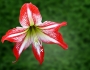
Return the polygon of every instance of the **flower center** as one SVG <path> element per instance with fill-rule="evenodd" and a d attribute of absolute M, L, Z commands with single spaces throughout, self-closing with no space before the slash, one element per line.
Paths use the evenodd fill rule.
<path fill-rule="evenodd" d="M 39 33 L 40 35 L 41 29 L 39 29 L 39 27 L 32 25 L 34 26 L 30 26 L 28 30 L 28 34 L 27 32 L 28 38 L 29 36 L 32 42 L 32 44 L 33 42 L 35 47 L 41 46 L 42 43 L 39 41 L 38 37 Z"/>
<path fill-rule="evenodd" d="M 34 26 L 30 26 L 29 29 L 30 33 L 33 33 L 31 34 L 36 33 L 37 33 L 38 30 L 40 30 L 38 27 L 33 25 Z"/>
<path fill-rule="evenodd" d="M 41 31 L 41 29 L 38 29 L 40 28 L 34 25 L 32 27 L 31 25 L 28 29 L 28 35 L 32 37 L 36 37 L 38 33 L 39 34 Z"/>
<path fill-rule="evenodd" d="M 35 31 L 37 28 L 37 27 L 33 25 L 34 26 L 30 26 L 29 29 L 30 31 L 34 31 L 33 30 Z"/>

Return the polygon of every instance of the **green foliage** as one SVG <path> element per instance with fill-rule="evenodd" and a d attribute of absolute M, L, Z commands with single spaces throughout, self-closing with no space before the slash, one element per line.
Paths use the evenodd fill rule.
<path fill-rule="evenodd" d="M 64 50 L 57 45 L 51 45 L 43 44 L 45 51 L 45 56 L 44 61 L 42 65 L 39 65 L 38 61 L 35 58 L 32 52 L 32 50 L 31 46 L 26 50 L 22 53 L 20 59 L 14 64 L 12 64 L 12 61 L 15 60 L 14 56 L 12 52 L 12 50 L 13 46 L 15 45 L 7 41 L 6 40 L 4 44 L 3 45 L 0 41 L 0 70 L 90 70 L 90 0 L 46 0 L 48 1 L 42 0 L 6 0 L 0 0 L 0 39 L 8 30 L 13 28 L 17 26 L 20 26 L 18 18 L 19 18 L 19 12 L 21 7 L 24 3 L 31 2 L 36 5 L 39 9 L 42 15 L 43 21 L 48 20 L 54 21 L 58 22 L 67 21 L 68 25 L 67 26 L 60 29 L 60 33 L 61 32 L 66 43 L 68 43 L 68 50 Z"/>

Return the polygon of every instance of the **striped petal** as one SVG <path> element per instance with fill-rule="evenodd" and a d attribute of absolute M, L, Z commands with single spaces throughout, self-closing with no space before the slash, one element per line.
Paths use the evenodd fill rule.
<path fill-rule="evenodd" d="M 58 32 L 56 32 L 48 30 L 43 30 L 43 32 L 51 38 L 52 38 L 58 42 L 58 43 L 55 44 L 59 44 L 62 48 L 67 49 L 68 49 L 68 47 L 66 43 L 64 41 L 62 35 Z M 55 43 L 54 41 L 53 43 Z"/>
<path fill-rule="evenodd" d="M 67 25 L 67 22 L 58 23 L 50 21 L 47 21 L 43 22 L 43 24 L 37 25 L 41 28 L 39 29 L 47 30 L 52 29 L 54 31 L 58 31 L 59 28 L 63 26 Z"/>
<path fill-rule="evenodd" d="M 22 7 L 20 11 L 20 15 L 19 20 L 21 25 L 24 27 L 32 26 L 32 25 L 41 23 L 42 18 L 39 11 L 37 7 L 31 3 L 25 3 Z"/>
<path fill-rule="evenodd" d="M 42 46 L 42 43 L 37 39 L 35 40 L 34 41 L 32 45 L 32 49 L 35 57 L 39 62 L 41 65 L 44 59 L 44 50 Z"/>
<path fill-rule="evenodd" d="M 29 8 L 32 14 L 32 19 L 33 17 L 34 24 L 39 25 L 37 24 L 41 24 L 42 18 L 38 8 L 36 6 L 31 3 L 29 3 Z"/>
<path fill-rule="evenodd" d="M 30 24 L 27 11 L 27 3 L 25 3 L 21 8 L 20 12 L 19 21 L 22 27 L 26 27 L 30 26 Z"/>
<path fill-rule="evenodd" d="M 6 40 L 10 41 L 11 42 L 18 42 L 23 41 L 21 40 L 25 37 L 26 33 L 26 28 L 14 28 L 9 30 L 7 31 L 9 32 L 5 32 L 7 33 L 3 36 L 1 41 L 4 42 Z"/>
<path fill-rule="evenodd" d="M 62 48 L 67 49 L 68 48 L 67 44 L 63 41 L 63 38 L 61 34 L 57 31 L 58 32 L 49 30 L 43 30 L 43 32 L 40 32 L 37 34 L 40 40 L 43 42 L 51 44 L 57 44 L 61 46 Z"/>
<path fill-rule="evenodd" d="M 53 43 L 59 44 L 59 45 L 63 47 L 61 48 L 67 49 L 68 48 L 67 44 L 63 41 L 63 37 L 62 36 L 58 31 L 59 28 L 66 25 L 68 23 L 64 22 L 60 23 L 60 24 L 55 22 L 47 21 L 46 20 L 43 24 L 39 25 L 39 28 L 42 29 L 42 33 L 41 31 L 39 35 L 38 33 L 38 36 L 43 42 L 52 44 Z"/>
<path fill-rule="evenodd" d="M 22 52 L 23 51 L 28 48 L 31 43 L 31 40 L 29 36 L 28 35 L 20 42 L 15 43 L 15 45 L 13 49 L 13 52 L 16 58 L 17 61 L 19 57 Z"/>

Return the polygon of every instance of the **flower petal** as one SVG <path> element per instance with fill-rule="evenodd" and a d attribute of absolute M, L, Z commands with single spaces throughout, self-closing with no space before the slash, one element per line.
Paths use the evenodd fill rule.
<path fill-rule="evenodd" d="M 49 30 L 43 30 L 43 33 L 38 34 L 39 39 L 46 43 L 52 44 L 55 43 L 61 46 L 62 48 L 67 49 L 68 48 L 67 44 L 63 41 L 62 35 L 58 32 Z"/>
<path fill-rule="evenodd" d="M 59 24 L 55 22 L 51 22 L 51 21 L 45 21 L 43 24 L 39 25 L 39 28 L 42 29 L 42 32 L 39 33 L 38 36 L 43 42 L 46 42 L 46 43 L 55 43 L 58 44 L 63 47 L 62 48 L 67 49 L 68 47 L 67 44 L 63 41 L 62 35 L 58 32 L 58 30 L 61 26 L 65 26 L 67 23 L 66 22 L 63 22 Z M 43 32 L 43 33 L 42 32 Z"/>
<path fill-rule="evenodd" d="M 32 49 L 35 57 L 39 62 L 41 65 L 44 59 L 44 50 L 42 46 L 42 45 L 38 39 L 34 40 L 34 41 L 32 45 Z M 35 38 L 34 37 L 34 39 L 35 39 Z"/>
<path fill-rule="evenodd" d="M 20 12 L 19 21 L 21 25 L 21 26 L 26 27 L 30 26 L 30 24 L 27 11 L 27 3 L 25 3 L 21 8 Z"/>
<path fill-rule="evenodd" d="M 20 11 L 20 15 L 19 19 L 20 23 L 23 27 L 26 27 L 31 26 L 37 23 L 37 24 L 40 23 L 41 23 L 42 18 L 39 11 L 37 7 L 31 3 L 25 3 L 22 7 Z"/>
<path fill-rule="evenodd" d="M 54 31 L 58 31 L 58 29 L 62 26 L 68 25 L 67 24 L 67 22 L 58 23 L 50 21 L 46 21 L 42 24 L 38 25 L 40 28 L 41 29 L 45 30 L 44 29 L 46 30 L 47 28 L 47 30 L 52 29 Z"/>
<path fill-rule="evenodd" d="M 13 49 L 13 52 L 16 58 L 17 61 L 19 57 L 22 52 L 23 51 L 28 48 L 31 43 L 31 40 L 29 36 L 27 36 L 20 42 L 15 43 L 15 45 Z"/>
<path fill-rule="evenodd" d="M 25 37 L 26 33 L 25 35 L 26 29 L 27 28 L 14 28 L 9 30 L 7 31 L 9 32 L 5 32 L 7 33 L 3 36 L 1 41 L 4 42 L 6 40 L 10 41 L 11 42 L 18 42 L 23 41 L 21 40 Z"/>
<path fill-rule="evenodd" d="M 32 13 L 32 15 L 34 22 L 36 25 L 41 23 L 42 19 L 41 15 L 38 8 L 36 6 L 31 3 L 29 3 L 29 8 Z"/>

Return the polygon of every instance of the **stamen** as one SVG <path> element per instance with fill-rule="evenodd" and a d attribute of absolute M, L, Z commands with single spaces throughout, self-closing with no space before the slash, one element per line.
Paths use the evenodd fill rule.
<path fill-rule="evenodd" d="M 37 39 L 39 38 L 35 37 L 34 40 L 35 46 L 42 46 L 42 42 Z"/>
<path fill-rule="evenodd" d="M 37 35 L 34 39 L 34 45 L 37 50 L 37 51 L 40 56 L 40 52 L 43 52 L 43 50 L 40 50 L 41 45 L 42 47 L 42 42 L 38 40 Z"/>

